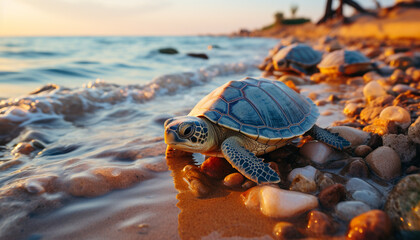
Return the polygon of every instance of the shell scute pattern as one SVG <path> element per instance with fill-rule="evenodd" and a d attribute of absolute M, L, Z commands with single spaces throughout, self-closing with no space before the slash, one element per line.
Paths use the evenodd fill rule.
<path fill-rule="evenodd" d="M 362 64 L 370 64 L 370 59 L 368 58 L 358 51 L 345 50 L 341 49 L 343 50 L 337 50 L 330 53 L 326 55 L 322 61 L 318 64 L 318 69 L 319 67 L 321 71 L 331 68 L 337 69 L 342 72 L 344 67 L 349 65 Z"/>
<path fill-rule="evenodd" d="M 292 138 L 303 134 L 307 131 L 314 125 L 319 114 L 317 107 L 308 99 L 289 88 L 283 83 L 276 81 L 261 79 L 246 78 L 239 81 L 233 81 L 229 82 L 215 90 L 199 102 L 189 115 L 196 116 L 204 116 L 214 123 L 235 131 L 241 132 L 250 137 L 258 141 L 279 140 Z M 222 108 L 223 104 L 227 104 L 227 108 Z M 229 101 L 226 99 L 234 99 Z"/>
<path fill-rule="evenodd" d="M 283 48 L 277 53 L 273 56 L 273 60 L 278 62 L 283 60 L 295 62 L 301 64 L 305 66 L 309 66 L 314 65 L 320 62 L 322 58 L 321 53 L 312 49 L 311 47 L 305 44 L 302 44 L 296 43 Z"/>

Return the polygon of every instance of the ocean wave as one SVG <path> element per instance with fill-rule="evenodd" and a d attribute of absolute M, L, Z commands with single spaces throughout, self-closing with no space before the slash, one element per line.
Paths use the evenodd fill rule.
<path fill-rule="evenodd" d="M 112 105 L 126 101 L 137 103 L 143 103 L 154 99 L 159 96 L 172 95 L 182 90 L 206 83 L 215 77 L 233 74 L 242 73 L 255 66 L 253 64 L 235 63 L 233 64 L 224 64 L 214 65 L 200 69 L 195 72 L 186 72 L 162 75 L 155 78 L 147 84 L 141 85 L 122 85 L 107 83 L 102 80 L 97 80 L 84 85 L 83 87 L 72 89 L 62 87 L 55 84 L 48 84 L 30 93 L 29 95 L 18 98 L 4 100 L 0 101 L 0 144 L 10 141 L 10 137 L 8 133 L 19 130 L 21 127 L 33 122 L 54 119 L 62 119 L 66 121 L 71 121 L 99 109 Z"/>

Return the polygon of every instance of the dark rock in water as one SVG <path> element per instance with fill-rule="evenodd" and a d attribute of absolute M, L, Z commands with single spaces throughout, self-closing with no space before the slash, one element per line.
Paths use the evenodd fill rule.
<path fill-rule="evenodd" d="M 345 187 L 341 184 L 335 184 L 333 185 L 328 187 L 321 191 L 318 196 L 321 205 L 326 208 L 334 208 L 337 203 L 345 199 L 346 197 L 346 192 Z"/>
<path fill-rule="evenodd" d="M 329 216 L 322 212 L 314 210 L 312 210 L 308 215 L 308 221 L 306 229 L 312 236 L 319 236 L 332 235 L 336 232 L 337 228 L 336 225 Z"/>
<path fill-rule="evenodd" d="M 400 176 L 401 172 L 401 161 L 398 155 L 392 148 L 385 146 L 381 146 L 370 153 L 365 159 L 366 162 L 370 168 L 376 175 L 385 180 L 389 180 L 396 177 Z"/>
<path fill-rule="evenodd" d="M 188 56 L 196 58 L 206 59 L 206 60 L 210 58 L 205 54 L 203 53 L 187 53 Z"/>
<path fill-rule="evenodd" d="M 404 239 L 416 239 L 414 238 L 410 238 L 414 235 L 419 237 L 420 229 L 420 219 L 419 215 L 420 203 L 420 174 L 413 174 L 407 176 L 400 181 L 393 189 L 389 195 L 385 205 L 385 211 L 387 212 L 395 226 L 400 230 L 405 231 L 400 234 L 405 235 Z"/>
<path fill-rule="evenodd" d="M 49 92 L 53 90 L 59 89 L 60 87 L 58 85 L 54 84 L 48 84 L 44 86 L 35 90 L 36 91 L 31 92 L 30 95 L 34 95 L 44 92 Z"/>
<path fill-rule="evenodd" d="M 165 54 L 178 54 L 179 52 L 174 48 L 161 48 L 157 51 L 160 53 Z"/>
<path fill-rule="evenodd" d="M 297 239 L 303 237 L 301 233 L 298 230 L 292 223 L 286 222 L 279 222 L 274 226 L 273 233 L 275 235 L 275 239 L 283 240 L 284 239 Z"/>
<path fill-rule="evenodd" d="M 369 171 L 367 166 L 365 162 L 364 162 L 362 158 L 353 158 L 351 162 L 344 167 L 340 173 L 341 175 L 346 176 L 362 178 L 367 178 L 368 176 Z M 371 148 L 365 145 L 359 145 L 361 146 L 365 146 L 369 148 Z"/>
<path fill-rule="evenodd" d="M 371 210 L 360 215 L 352 219 L 350 223 L 348 228 L 348 232 L 346 238 L 348 240 L 362 240 L 366 239 L 373 240 L 382 240 L 391 239 L 392 233 L 392 224 L 387 214 L 380 210 Z"/>

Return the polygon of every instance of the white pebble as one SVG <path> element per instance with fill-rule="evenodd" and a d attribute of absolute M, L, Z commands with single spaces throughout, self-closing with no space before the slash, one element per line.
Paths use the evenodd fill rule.
<path fill-rule="evenodd" d="M 314 181 L 315 179 L 316 174 L 318 170 L 312 166 L 309 165 L 301 168 L 296 168 L 291 171 L 288 176 L 288 180 L 291 182 L 293 182 L 293 181 L 299 174 L 305 177 L 309 180 L 310 180 Z"/>
<path fill-rule="evenodd" d="M 368 101 L 370 101 L 378 97 L 387 95 L 386 91 L 383 88 L 377 81 L 372 81 L 368 83 L 367 83 L 363 89 L 363 93 L 365 97 Z"/>
<path fill-rule="evenodd" d="M 363 213 L 371 210 L 371 208 L 366 204 L 360 201 L 345 201 L 337 204 L 336 209 L 335 207 L 336 214 L 339 218 L 345 221 L 349 221 L 355 217 Z"/>
<path fill-rule="evenodd" d="M 409 112 L 403 108 L 398 106 L 389 106 L 382 110 L 380 114 L 379 118 L 391 121 L 394 121 L 396 125 L 400 126 L 403 130 L 409 127 L 411 123 L 411 118 Z"/>

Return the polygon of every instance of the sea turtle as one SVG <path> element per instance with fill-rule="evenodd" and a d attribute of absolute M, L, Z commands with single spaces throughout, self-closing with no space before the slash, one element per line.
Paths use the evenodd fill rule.
<path fill-rule="evenodd" d="M 345 50 L 344 49 L 340 50 L 336 50 L 326 55 L 323 59 L 318 65 L 320 72 L 326 74 L 339 74 L 352 75 L 358 73 L 363 73 L 371 69 L 372 65 L 370 59 L 368 58 L 358 51 Z"/>
<path fill-rule="evenodd" d="M 317 64 L 322 60 L 322 54 L 311 47 L 305 44 L 301 43 L 296 43 L 291 45 L 290 45 L 279 50 L 272 58 L 272 62 L 275 70 L 282 71 L 292 71 L 296 72 L 300 74 L 307 74 L 307 69 L 313 67 Z"/>
<path fill-rule="evenodd" d="M 167 120 L 164 125 L 165 129 L 165 142 L 172 148 L 190 152 L 199 152 L 209 156 L 223 157 L 244 176 L 258 183 L 280 182 L 278 174 L 256 156 L 262 155 L 283 146 L 295 138 L 307 132 L 313 137 L 341 150 L 351 144 L 341 137 L 317 126 L 315 123 L 319 115 L 318 109 L 310 99 L 299 94 L 288 87 L 284 83 L 260 78 L 258 79 L 248 77 L 238 81 L 231 81 L 214 90 L 196 105 L 187 116 L 175 117 Z"/>

